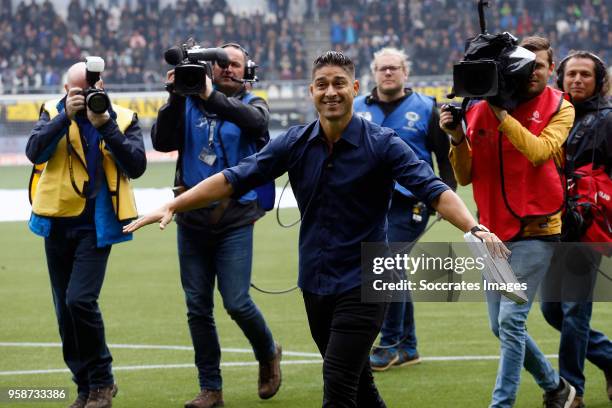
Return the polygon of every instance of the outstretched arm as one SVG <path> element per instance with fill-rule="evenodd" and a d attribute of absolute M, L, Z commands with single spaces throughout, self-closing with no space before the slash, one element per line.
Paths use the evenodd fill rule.
<path fill-rule="evenodd" d="M 432 206 L 441 216 L 463 232 L 469 232 L 477 223 L 474 219 L 464 203 L 457 194 L 450 190 L 446 190 L 441 194 L 432 202 Z M 479 231 L 474 234 L 486 243 L 489 250 L 493 256 L 507 258 L 510 252 L 497 236 L 491 232 Z"/>
<path fill-rule="evenodd" d="M 160 229 L 164 229 L 172 220 L 174 213 L 187 211 L 207 206 L 211 203 L 231 196 L 233 192 L 232 186 L 221 172 L 214 175 L 202 181 L 173 200 L 154 211 L 141 217 L 122 228 L 124 233 L 129 233 L 149 224 L 156 222 L 160 223 Z"/>

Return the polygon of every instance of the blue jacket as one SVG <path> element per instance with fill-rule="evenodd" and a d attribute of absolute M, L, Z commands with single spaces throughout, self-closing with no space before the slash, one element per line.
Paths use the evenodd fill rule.
<path fill-rule="evenodd" d="M 420 159 L 426 161 L 433 169 L 433 163 L 430 149 L 427 144 L 428 129 L 435 103 L 433 98 L 414 92 L 404 99 L 396 109 L 387 116 L 371 95 L 365 95 L 356 98 L 354 102 L 354 110 L 356 114 L 381 126 L 391 128 L 399 135 L 402 140 L 408 144 Z M 395 190 L 408 197 L 415 197 L 412 193 L 400 185 L 396 183 Z"/>
<path fill-rule="evenodd" d="M 185 128 L 184 145 L 181 164 L 183 181 L 188 188 L 192 187 L 201 181 L 219 172 L 225 168 L 236 165 L 240 160 L 257 152 L 255 141 L 251 138 L 247 138 L 242 135 L 242 130 L 233 122 L 221 119 L 200 109 L 196 100 L 192 97 L 187 97 L 185 103 Z M 240 202 L 254 201 L 257 197 L 256 191 L 251 190 L 239 198 Z M 246 93 L 242 99 L 243 104 L 248 104 L 253 97 L 252 93 Z M 209 157 L 216 157 L 211 165 L 203 161 L 203 156 L 208 154 Z"/>
<path fill-rule="evenodd" d="M 151 139 L 155 149 L 164 152 L 178 151 L 177 170 L 175 174 L 175 186 L 183 188 L 192 186 L 209 175 L 216 173 L 225 167 L 234 165 L 249 152 L 253 152 L 262 147 L 269 141 L 268 123 L 269 119 L 269 108 L 262 98 L 252 95 L 243 88 L 235 94 L 228 96 L 215 89 L 206 101 L 170 93 L 167 103 L 160 108 L 156 121 L 151 130 Z M 220 219 L 213 217 L 215 209 L 214 205 L 177 214 L 176 223 L 185 227 L 194 228 L 220 234 L 231 229 L 252 223 L 264 215 L 264 211 L 259 207 L 255 193 L 245 192 L 244 196 L 234 200 L 230 200 Z M 202 153 L 210 155 L 209 149 L 214 152 L 215 160 L 208 165 L 200 160 Z M 208 142 L 214 117 L 213 145 L 211 150 Z M 222 141 L 228 157 L 224 154 L 220 141 Z M 235 138 L 240 134 L 240 142 Z M 230 136 L 220 135 L 227 132 Z"/>

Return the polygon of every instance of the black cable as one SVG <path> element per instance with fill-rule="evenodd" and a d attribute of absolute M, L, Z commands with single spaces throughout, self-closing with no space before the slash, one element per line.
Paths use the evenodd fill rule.
<path fill-rule="evenodd" d="M 276 210 L 276 216 L 277 222 L 281 227 L 286 228 L 290 228 L 296 225 L 301 222 L 302 218 L 301 217 L 296 221 L 290 224 L 285 224 L 281 221 L 280 216 L 280 204 L 282 200 L 283 195 L 289 184 L 289 179 L 288 179 L 283 187 L 281 192 Z"/>
<path fill-rule="evenodd" d="M 290 287 L 286 289 L 279 290 L 273 291 L 275 290 L 267 290 L 260 288 L 254 284 L 252 283 L 249 285 L 254 289 L 262 293 L 267 294 L 275 295 L 289 293 L 293 291 L 298 289 L 297 285 Z"/>
<path fill-rule="evenodd" d="M 606 274 L 602 269 L 598 268 L 598 272 L 606 279 L 612 282 L 612 277 Z"/>
<path fill-rule="evenodd" d="M 301 221 L 301 217 L 296 221 L 290 224 L 284 224 L 280 219 L 280 204 L 282 200 L 283 195 L 289 184 L 289 179 L 288 179 L 282 189 L 278 202 L 276 209 L 276 216 L 277 222 L 281 227 L 286 228 L 290 228 L 296 225 Z M 259 287 L 253 283 L 251 283 L 250 286 L 257 291 L 261 293 L 273 295 L 277 295 L 289 293 L 293 291 L 298 289 L 297 285 L 285 289 L 279 290 L 271 290 L 263 289 Z"/>

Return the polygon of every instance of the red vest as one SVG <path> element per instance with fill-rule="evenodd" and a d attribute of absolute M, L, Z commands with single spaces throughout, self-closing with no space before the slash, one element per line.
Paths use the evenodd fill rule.
<path fill-rule="evenodd" d="M 472 176 L 473 192 L 479 213 L 481 223 L 496 233 L 499 238 L 505 241 L 512 239 L 521 233 L 524 217 L 546 216 L 553 215 L 562 209 L 564 202 L 564 191 L 562 178 L 552 158 L 543 164 L 535 167 L 497 128 L 500 122 L 484 100 L 470 107 L 466 114 L 467 133 L 472 149 Z M 541 94 L 519 105 L 511 115 L 534 135 L 539 136 L 551 119 L 559 110 L 563 100 L 563 93 L 547 86 Z"/>

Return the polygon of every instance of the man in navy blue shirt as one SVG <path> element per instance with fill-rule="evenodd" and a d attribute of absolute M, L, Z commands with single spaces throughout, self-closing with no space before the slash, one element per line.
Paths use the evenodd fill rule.
<path fill-rule="evenodd" d="M 223 197 L 237 196 L 287 172 L 302 216 L 299 243 L 299 285 L 302 290 L 311 333 L 324 359 L 323 368 L 324 386 L 323 407 L 386 407 L 374 384 L 368 358 L 370 349 L 381 327 L 386 307 L 386 303 L 365 303 L 361 301 L 361 242 L 386 242 L 386 216 L 395 181 L 408 188 L 423 201 L 430 204 L 443 216 L 463 231 L 472 231 L 487 241 L 500 257 L 506 250 L 495 235 L 480 229 L 460 198 L 437 177 L 426 162 L 419 160 L 412 150 L 392 131 L 353 115 L 353 101 L 360 84 L 355 80 L 353 62 L 341 53 L 328 51 L 314 61 L 310 91 L 319 119 L 307 125 L 290 128 L 287 133 L 274 139 L 258 153 L 244 159 L 237 165 L 206 179 L 168 204 L 130 224 L 123 231 L 130 232 L 158 220 L 162 229 L 171 221 L 174 213 L 200 207 Z"/>

